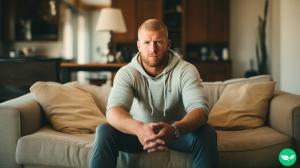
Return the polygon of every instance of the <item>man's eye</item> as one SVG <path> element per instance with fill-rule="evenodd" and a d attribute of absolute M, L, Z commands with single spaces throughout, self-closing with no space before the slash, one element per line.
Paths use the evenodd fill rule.
<path fill-rule="evenodd" d="M 162 41 L 155 41 L 155 44 L 160 45 L 162 44 Z"/>
<path fill-rule="evenodd" d="M 150 42 L 149 41 L 145 41 L 144 44 L 149 44 Z"/>

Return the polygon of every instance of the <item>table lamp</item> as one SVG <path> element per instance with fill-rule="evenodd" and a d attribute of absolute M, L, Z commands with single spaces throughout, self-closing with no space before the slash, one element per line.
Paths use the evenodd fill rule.
<path fill-rule="evenodd" d="M 107 56 L 108 62 L 115 62 L 115 53 L 114 49 L 115 49 L 113 42 L 112 33 L 124 33 L 126 32 L 126 28 L 123 16 L 121 10 L 116 8 L 103 8 L 100 13 L 97 23 L 96 27 L 96 31 L 108 31 L 110 34 L 110 40 L 108 44 L 108 50 Z"/>

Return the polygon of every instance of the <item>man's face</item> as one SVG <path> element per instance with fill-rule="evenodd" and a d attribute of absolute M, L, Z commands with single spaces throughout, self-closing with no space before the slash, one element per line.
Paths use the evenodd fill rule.
<path fill-rule="evenodd" d="M 137 45 L 140 52 L 142 61 L 146 66 L 153 67 L 157 67 L 163 65 L 165 59 L 167 59 L 167 55 L 166 53 L 168 49 L 169 45 L 169 42 L 163 30 L 158 31 L 154 31 L 142 29 L 139 33 L 139 40 L 137 41 Z"/>

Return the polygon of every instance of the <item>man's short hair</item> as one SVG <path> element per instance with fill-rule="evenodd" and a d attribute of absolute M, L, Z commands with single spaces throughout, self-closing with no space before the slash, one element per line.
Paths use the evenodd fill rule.
<path fill-rule="evenodd" d="M 168 39 L 168 30 L 166 25 L 161 21 L 157 19 L 149 19 L 145 21 L 139 26 L 138 33 L 138 38 L 140 34 L 140 31 L 144 29 L 147 30 L 154 31 L 158 31 L 163 30 L 165 34 L 167 39 Z"/>

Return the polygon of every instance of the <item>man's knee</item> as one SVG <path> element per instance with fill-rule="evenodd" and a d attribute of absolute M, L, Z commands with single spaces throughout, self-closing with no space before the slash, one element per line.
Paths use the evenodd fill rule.
<path fill-rule="evenodd" d="M 214 128 L 207 124 L 200 128 L 199 130 L 198 137 L 193 149 L 194 150 L 195 158 L 194 162 L 193 167 L 201 167 L 214 168 L 218 167 L 219 161 L 219 156 L 217 144 L 217 134 Z"/>
<path fill-rule="evenodd" d="M 113 135 L 116 131 L 110 124 L 106 123 L 102 124 L 101 124 L 97 126 L 96 131 L 96 139 L 100 139 L 107 138 Z"/>
<path fill-rule="evenodd" d="M 96 133 L 100 132 L 98 133 L 102 132 L 100 133 L 106 132 L 112 129 L 113 127 L 107 123 L 102 123 L 104 124 L 99 124 L 96 128 Z"/>
<path fill-rule="evenodd" d="M 198 140 L 203 143 L 208 142 L 212 143 L 213 142 L 217 143 L 217 134 L 214 128 L 208 124 L 205 125 L 198 129 L 196 133 L 195 135 L 196 135 Z"/>

